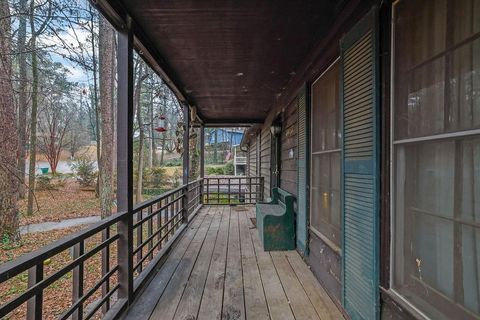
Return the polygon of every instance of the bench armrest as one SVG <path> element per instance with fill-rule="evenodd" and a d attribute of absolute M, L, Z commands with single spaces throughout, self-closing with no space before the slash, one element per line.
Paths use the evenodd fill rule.
<path fill-rule="evenodd" d="M 259 202 L 257 203 L 264 204 L 278 204 L 279 198 L 278 188 L 273 188 L 272 191 L 272 197 L 271 201 Z"/>

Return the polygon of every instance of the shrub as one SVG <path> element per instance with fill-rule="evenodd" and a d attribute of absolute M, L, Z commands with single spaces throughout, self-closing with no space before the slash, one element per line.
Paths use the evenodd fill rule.
<path fill-rule="evenodd" d="M 150 168 L 145 168 L 144 170 L 143 183 L 144 187 L 152 187 L 157 188 L 164 184 L 166 179 L 166 172 L 165 168 L 161 167 L 154 167 Z"/>
<path fill-rule="evenodd" d="M 224 173 L 224 167 L 222 166 L 213 166 L 211 167 L 207 167 L 207 175 L 223 175 Z"/>
<path fill-rule="evenodd" d="M 87 187 L 92 186 L 96 183 L 97 173 L 95 167 L 95 162 L 86 157 L 79 157 L 72 162 L 71 167 L 76 174 L 76 178 L 79 183 L 82 187 Z"/>
<path fill-rule="evenodd" d="M 164 165 L 164 166 L 169 167 L 183 166 L 182 165 L 183 163 L 182 159 L 171 159 L 173 160 L 166 161 Z"/>
<path fill-rule="evenodd" d="M 179 187 L 181 182 L 182 182 L 182 170 L 178 169 L 176 169 L 173 173 L 171 177 L 171 183 L 174 188 Z"/>
<path fill-rule="evenodd" d="M 53 190 L 55 189 L 55 185 L 52 182 L 52 177 L 47 175 L 38 175 L 36 179 L 36 189 L 41 191 L 46 190 Z"/>
<path fill-rule="evenodd" d="M 233 161 L 228 161 L 223 168 L 223 174 L 226 175 L 233 175 L 234 173 L 234 166 Z"/>

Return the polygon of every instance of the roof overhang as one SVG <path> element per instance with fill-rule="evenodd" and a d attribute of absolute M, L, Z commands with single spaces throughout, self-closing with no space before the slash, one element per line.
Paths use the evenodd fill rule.
<path fill-rule="evenodd" d="M 297 73 L 303 61 L 326 34 L 345 4 L 345 1 L 325 0 L 290 1 L 286 0 L 272 1 L 247 0 L 243 1 L 213 0 L 192 1 L 188 0 L 167 0 L 163 1 L 145 0 L 97 0 L 96 5 L 117 29 L 125 28 L 126 17 L 131 17 L 136 49 L 150 65 L 165 81 L 181 101 L 197 108 L 197 113 L 205 125 L 216 126 L 261 123 Z"/>

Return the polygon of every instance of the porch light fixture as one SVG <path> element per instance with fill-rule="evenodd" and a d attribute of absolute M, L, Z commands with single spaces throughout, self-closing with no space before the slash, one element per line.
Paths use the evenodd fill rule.
<path fill-rule="evenodd" d="M 281 126 L 277 125 L 272 125 L 270 129 L 271 133 L 275 136 L 281 133 Z"/>

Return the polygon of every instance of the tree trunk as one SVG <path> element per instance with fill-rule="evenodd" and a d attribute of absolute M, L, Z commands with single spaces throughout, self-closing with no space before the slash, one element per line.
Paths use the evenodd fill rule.
<path fill-rule="evenodd" d="M 17 240 L 19 236 L 18 227 L 19 226 L 17 205 L 19 180 L 15 173 L 17 166 L 18 136 L 17 137 L 16 119 L 13 95 L 12 77 L 11 44 L 11 25 L 9 5 L 7 0 L 0 0 L 0 42 L 0 141 L 2 141 L 2 152 L 0 156 L 0 236 L 10 241 Z"/>
<path fill-rule="evenodd" d="M 150 93 L 149 116 L 149 133 L 150 137 L 149 142 L 149 153 L 148 164 L 150 168 L 152 168 L 154 164 L 155 151 L 154 134 L 154 119 L 153 106 L 154 100 L 153 87 Z"/>
<path fill-rule="evenodd" d="M 35 8 L 35 1 L 31 0 L 30 7 L 30 25 L 32 32 L 31 40 L 30 41 L 32 77 L 32 83 L 31 96 L 32 104 L 31 109 L 30 132 L 29 159 L 28 196 L 27 215 L 32 215 L 33 213 L 35 182 L 36 153 L 37 135 L 37 124 L 38 102 L 38 76 L 36 39 L 35 22 L 34 12 Z"/>
<path fill-rule="evenodd" d="M 135 87 L 134 96 L 134 103 L 136 107 L 136 113 L 139 129 L 139 145 L 137 171 L 136 203 L 139 203 L 143 201 L 143 178 L 144 156 L 144 147 L 145 133 L 143 120 L 141 110 L 141 89 L 143 81 L 146 79 L 147 75 L 144 70 L 143 65 L 143 61 L 140 60 L 138 63 L 137 74 L 137 79 Z"/>
<path fill-rule="evenodd" d="M 19 110 L 18 119 L 18 138 L 19 142 L 18 153 L 18 175 L 20 176 L 19 193 L 20 198 L 25 198 L 25 187 L 26 155 L 26 144 L 27 134 L 26 129 L 28 105 L 27 98 L 27 87 L 28 83 L 27 74 L 27 61 L 26 44 L 27 22 L 28 0 L 19 0 L 19 9 L 20 13 L 17 45 L 18 51 L 19 82 L 18 93 Z"/>
<path fill-rule="evenodd" d="M 96 52 L 95 37 L 94 30 L 92 27 L 91 32 L 92 60 L 93 80 L 93 96 L 92 94 L 93 103 L 92 101 L 95 117 L 95 125 L 96 129 L 95 131 L 96 149 L 97 163 L 99 172 L 102 170 L 100 161 L 101 157 L 101 147 L 102 149 L 100 134 L 101 128 L 100 121 L 98 97 L 98 69 Z M 96 196 L 99 196 L 100 190 L 100 179 L 97 179 L 96 188 Z M 92 26 L 94 25 L 94 16 L 92 6 L 89 7 Z"/>
<path fill-rule="evenodd" d="M 114 33 L 112 28 L 106 19 L 100 16 L 99 31 L 99 64 L 100 72 L 99 76 L 100 88 L 100 104 L 101 126 L 100 134 L 101 148 L 99 167 L 99 190 L 101 214 L 102 218 L 109 216 L 112 212 L 113 189 L 112 185 L 113 165 L 113 144 L 114 140 L 113 133 L 113 116 L 112 112 L 113 96 L 113 84 L 112 80 L 113 76 L 114 50 Z"/>

